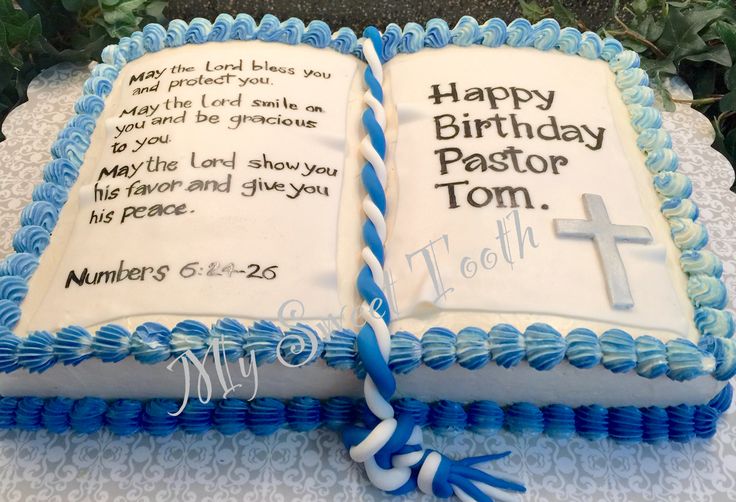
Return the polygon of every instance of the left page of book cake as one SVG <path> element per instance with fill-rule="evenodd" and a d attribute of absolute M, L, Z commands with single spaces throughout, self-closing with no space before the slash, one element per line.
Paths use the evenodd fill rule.
<path fill-rule="evenodd" d="M 134 327 L 136 322 L 182 318 L 203 319 L 227 316 L 245 320 L 277 320 L 286 313 L 307 320 L 338 318 L 356 304 L 353 286 L 359 263 L 359 143 L 363 63 L 353 56 L 326 49 L 253 41 L 234 41 L 222 43 L 192 44 L 145 55 L 121 68 L 96 125 L 77 181 L 73 186 L 24 300 L 18 333 L 39 329 L 52 330 L 73 324 L 90 327 L 113 321 Z"/>

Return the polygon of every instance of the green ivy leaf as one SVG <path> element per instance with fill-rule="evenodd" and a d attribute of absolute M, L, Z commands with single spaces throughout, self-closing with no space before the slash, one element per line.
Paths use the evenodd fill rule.
<path fill-rule="evenodd" d="M 711 61 L 722 66 L 731 67 L 732 63 L 732 60 L 726 45 L 719 45 L 710 47 L 705 51 L 701 53 L 684 56 L 682 59 L 696 62 Z"/>
<path fill-rule="evenodd" d="M 563 4 L 562 0 L 553 0 L 553 15 L 558 21 L 561 26 L 576 26 L 578 18 L 574 13 Z"/>
<path fill-rule="evenodd" d="M 644 17 L 644 18 L 638 25 L 634 25 L 637 31 L 648 40 L 654 41 L 660 38 L 664 30 L 664 18 L 660 17 L 655 19 L 653 15 L 649 14 Z"/>
<path fill-rule="evenodd" d="M 736 66 L 733 66 L 726 72 L 725 77 L 726 85 L 729 90 L 736 91 Z"/>
<path fill-rule="evenodd" d="M 713 147 L 724 155 L 732 164 L 736 163 L 736 145 L 733 138 L 729 138 L 728 145 L 726 141 L 726 136 L 732 135 L 736 129 L 728 130 L 724 130 L 724 126 L 722 122 L 719 118 L 715 118 L 712 122 L 715 133 L 715 139 L 713 145 Z M 733 185 L 732 190 L 736 188 L 736 184 Z"/>
<path fill-rule="evenodd" d="M 671 59 L 661 59 L 661 60 L 642 57 L 640 61 L 640 65 L 649 75 L 660 74 L 674 75 L 678 73 L 674 63 Z"/>
<path fill-rule="evenodd" d="M 697 78 L 693 79 L 690 86 L 694 96 L 696 99 L 715 95 L 717 67 L 714 65 L 700 65 L 704 67 L 697 69 Z"/>
<path fill-rule="evenodd" d="M 13 0 L 0 0 L 0 21 L 9 24 L 17 25 L 18 24 L 22 24 L 27 21 L 28 17 L 26 13 L 19 9 L 16 9 L 12 1 Z"/>
<path fill-rule="evenodd" d="M 133 13 L 148 2 L 148 0 L 102 0 L 104 4 L 107 1 L 109 6 L 114 7 L 114 10 L 121 11 L 129 13 Z M 105 6 L 102 10 L 108 10 Z"/>
<path fill-rule="evenodd" d="M 7 63 L 0 62 L 0 98 L 2 95 L 2 91 L 11 85 L 11 83 L 14 77 L 14 69 Z"/>
<path fill-rule="evenodd" d="M 648 4 L 647 0 L 634 0 L 630 5 L 631 10 L 637 15 L 642 15 L 646 13 L 648 9 Z"/>
<path fill-rule="evenodd" d="M 736 129 L 731 129 L 726 135 L 724 141 L 724 145 L 727 152 L 733 157 L 736 153 Z"/>
<path fill-rule="evenodd" d="M 715 31 L 720 39 L 727 48 L 732 58 L 736 58 L 736 25 L 722 21 L 715 23 Z"/>
<path fill-rule="evenodd" d="M 4 23 L 0 22 L 0 61 L 5 61 L 15 69 L 17 70 L 23 63 L 22 59 L 15 55 L 12 50 L 8 43 L 8 38 L 6 30 Z"/>
<path fill-rule="evenodd" d="M 82 8 L 85 0 L 61 0 L 62 5 L 67 11 L 74 12 L 79 12 Z"/>
<path fill-rule="evenodd" d="M 719 108 L 722 113 L 731 112 L 736 112 L 736 91 L 732 91 L 727 94 L 723 96 L 719 103 Z"/>
<path fill-rule="evenodd" d="M 546 10 L 535 0 L 519 0 L 519 4 L 521 9 L 522 16 L 528 19 L 532 22 L 536 22 L 543 18 L 546 14 Z"/>
<path fill-rule="evenodd" d="M 168 1 L 164 0 L 154 0 L 147 5 L 145 9 L 145 13 L 156 21 L 160 23 L 164 21 L 165 17 L 163 13 L 164 9 L 168 6 Z"/>
<path fill-rule="evenodd" d="M 664 29 L 662 35 L 657 41 L 659 47 L 669 54 L 676 63 L 686 56 L 707 52 L 708 46 L 699 35 L 700 31 L 708 25 L 726 14 L 726 9 L 705 9 L 688 11 L 686 16 L 678 8 L 670 8 L 664 24 Z"/>
<path fill-rule="evenodd" d="M 628 38 L 624 38 L 621 42 L 625 48 L 636 52 L 640 54 L 645 52 L 649 48 L 642 43 L 635 40 Z"/>
<path fill-rule="evenodd" d="M 660 97 L 663 107 L 665 111 L 672 112 L 676 111 L 676 107 L 674 102 L 673 102 L 671 94 L 667 88 L 664 84 L 662 79 L 660 75 L 656 73 L 653 77 L 651 81 L 651 86 L 655 92 L 656 95 Z"/>

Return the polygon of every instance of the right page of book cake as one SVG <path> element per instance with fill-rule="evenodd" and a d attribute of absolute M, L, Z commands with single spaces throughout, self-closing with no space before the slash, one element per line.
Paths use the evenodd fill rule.
<path fill-rule="evenodd" d="M 587 327 L 600 333 L 616 326 L 636 336 L 651 334 L 665 340 L 677 337 L 696 338 L 685 278 L 678 265 L 679 252 L 674 245 L 642 153 L 637 149 L 635 132 L 613 74 L 606 63 L 560 53 L 523 48 L 473 46 L 423 50 L 413 54 L 400 54 L 385 65 L 389 182 L 388 236 L 386 246 L 386 291 L 393 315 L 393 331 L 405 329 L 420 335 L 433 325 L 458 330 L 471 325 L 486 329 L 504 321 L 522 330 L 532 322 L 546 322 L 564 334 L 576 327 Z"/>

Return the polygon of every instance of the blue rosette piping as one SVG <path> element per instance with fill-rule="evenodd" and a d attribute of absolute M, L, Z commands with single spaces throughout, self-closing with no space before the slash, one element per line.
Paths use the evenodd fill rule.
<path fill-rule="evenodd" d="M 736 326 L 736 322 L 730 312 L 723 310 L 706 307 L 696 308 L 694 319 L 697 328 L 703 336 L 708 335 L 717 337 L 728 338 L 732 337 Z"/>
<path fill-rule="evenodd" d="M 584 328 L 576 328 L 571 331 L 566 338 L 567 349 L 565 354 L 568 361 L 571 365 L 577 368 L 584 369 L 591 368 L 599 364 L 602 358 L 602 352 L 597 335 L 591 330 Z"/>
<path fill-rule="evenodd" d="M 105 423 L 110 431 L 116 435 L 127 436 L 134 434 L 141 429 L 141 420 L 143 409 L 143 402 L 129 399 L 120 399 L 114 401 L 109 404 L 105 413 Z"/>
<path fill-rule="evenodd" d="M 91 434 L 100 430 L 103 426 L 105 422 L 105 415 L 107 411 L 107 404 L 103 399 L 89 397 L 85 397 L 75 402 L 74 406 L 70 414 L 70 424 L 73 431 L 82 434 Z"/>
<path fill-rule="evenodd" d="M 340 431 L 354 422 L 353 412 L 355 404 L 355 400 L 349 397 L 341 396 L 337 396 L 329 399 L 322 403 L 322 408 L 323 422 L 328 429 L 335 431 Z"/>
<path fill-rule="evenodd" d="M 558 365 L 564 358 L 566 350 L 566 344 L 561 334 L 549 325 L 542 323 L 534 323 L 527 328 L 524 334 L 526 349 L 527 359 L 531 367 L 540 371 L 546 371 L 551 369 Z"/>
<path fill-rule="evenodd" d="M 456 360 L 456 335 L 451 331 L 447 329 L 439 327 L 432 327 L 424 333 L 421 340 L 422 350 L 422 359 L 424 364 L 435 370 L 445 370 L 454 364 Z"/>
<path fill-rule="evenodd" d="M 17 324 L 19 322 L 21 313 L 18 304 L 9 300 L 0 300 L 0 328 L 13 329 Z"/>
<path fill-rule="evenodd" d="M 80 326 L 69 326 L 63 328 L 56 333 L 54 348 L 58 360 L 65 365 L 75 366 L 92 356 L 92 337 L 89 332 Z"/>
<path fill-rule="evenodd" d="M 246 427 L 249 407 L 248 403 L 242 400 L 230 398 L 219 401 L 216 406 L 213 413 L 213 426 L 224 435 L 232 435 L 243 431 Z"/>
<path fill-rule="evenodd" d="M 456 355 L 458 364 L 462 367 L 471 370 L 476 370 L 486 365 L 490 360 L 490 348 L 489 335 L 486 331 L 476 327 L 467 327 L 459 331 L 457 335 L 456 348 Z"/>
<path fill-rule="evenodd" d="M 247 333 L 247 328 L 241 323 L 235 319 L 225 317 L 219 320 L 213 324 L 211 331 L 212 341 L 218 341 L 219 348 L 218 353 L 212 355 L 231 362 L 236 361 L 245 355 L 244 346 Z"/>
<path fill-rule="evenodd" d="M 289 328 L 280 342 L 278 348 L 282 360 L 288 366 L 303 366 L 311 364 L 323 355 L 324 348 L 324 344 L 317 331 L 307 325 L 299 322 L 297 326 Z"/>
<path fill-rule="evenodd" d="M 171 354 L 170 343 L 171 337 L 171 333 L 168 328 L 158 323 L 152 322 L 146 322 L 137 327 L 131 337 L 131 353 L 137 361 L 146 364 L 155 364 L 167 360 Z"/>
<path fill-rule="evenodd" d="M 283 402 L 277 399 L 271 398 L 255 398 L 250 405 L 250 410 L 247 421 L 249 430 L 258 436 L 271 434 L 280 428 L 286 423 L 286 408 Z"/>
<path fill-rule="evenodd" d="M 527 19 L 521 18 L 517 18 L 507 25 L 507 31 L 506 44 L 512 47 L 527 47 L 532 45 L 533 41 L 532 37 L 533 31 L 533 27 Z"/>
<path fill-rule="evenodd" d="M 15 424 L 18 429 L 29 431 L 35 431 L 41 429 L 42 425 L 42 420 L 44 405 L 44 400 L 38 397 L 29 396 L 21 398 L 18 403 L 15 415 Z"/>
<path fill-rule="evenodd" d="M 434 402 L 430 405 L 429 420 L 430 426 L 439 434 L 452 434 L 464 430 L 467 425 L 467 414 L 461 404 L 457 402 L 448 400 L 442 400 Z"/>
<path fill-rule="evenodd" d="M 422 344 L 413 334 L 403 331 L 395 332 L 391 337 L 391 349 L 388 364 L 392 372 L 399 374 L 407 374 L 421 365 L 422 359 Z"/>
<path fill-rule="evenodd" d="M 353 331 L 346 329 L 340 329 L 332 332 L 329 338 L 325 342 L 324 354 L 323 358 L 328 366 L 336 369 L 345 370 L 353 370 L 356 365 L 357 356 L 356 335 Z"/>
<path fill-rule="evenodd" d="M 397 415 L 408 414 L 412 416 L 413 423 L 421 427 L 427 426 L 430 422 L 430 405 L 422 401 L 415 399 L 406 397 L 393 400 L 391 402 Z"/>
<path fill-rule="evenodd" d="M 575 433 L 575 412 L 571 407 L 560 404 L 552 404 L 542 408 L 544 419 L 544 430 L 547 435 L 556 439 L 570 439 Z"/>
<path fill-rule="evenodd" d="M 695 426 L 694 421 L 695 411 L 695 407 L 687 404 L 683 404 L 675 406 L 671 406 L 666 409 L 669 418 L 670 428 L 670 440 L 677 442 L 689 442 L 695 435 Z"/>
<path fill-rule="evenodd" d="M 74 404 L 74 400 L 66 397 L 56 397 L 46 400 L 43 410 L 41 422 L 44 428 L 53 433 L 62 433 L 67 431 L 70 427 L 70 414 Z"/>
<path fill-rule="evenodd" d="M 644 335 L 636 339 L 635 343 L 637 363 L 636 367 L 636 371 L 640 376 L 651 379 L 667 374 L 668 368 L 667 349 L 664 343 L 660 340 L 648 335 Z"/>
<path fill-rule="evenodd" d="M 68 193 L 66 189 L 56 183 L 44 182 L 35 186 L 32 192 L 32 200 L 38 202 L 46 202 L 51 204 L 58 210 L 60 210 L 66 202 L 68 198 Z"/>
<path fill-rule="evenodd" d="M 590 405 L 588 406 L 582 406 L 575 409 L 575 421 L 578 434 L 586 439 L 594 441 L 606 438 L 608 435 L 608 410 L 598 405 Z"/>
<path fill-rule="evenodd" d="M 14 371 L 21 367 L 18 357 L 18 350 L 23 340 L 7 330 L 0 328 L 0 373 L 9 373 Z"/>
<path fill-rule="evenodd" d="M 451 31 L 448 24 L 444 19 L 435 18 L 430 20 L 426 23 L 426 27 L 424 39 L 424 46 L 431 48 L 443 48 L 451 42 Z M 505 24 L 504 26 L 504 34 L 505 32 Z M 483 29 L 481 26 L 481 33 Z"/>
<path fill-rule="evenodd" d="M 504 410 L 496 403 L 489 400 L 482 400 L 471 402 L 467 409 L 468 421 L 468 425 L 471 430 L 486 435 L 490 435 L 494 434 L 502 428 L 504 424 Z"/>
<path fill-rule="evenodd" d="M 178 417 L 174 415 L 180 409 L 180 404 L 172 399 L 165 399 L 157 398 L 146 402 L 143 411 L 141 418 L 141 426 L 143 430 L 156 437 L 164 437 L 173 434 L 179 426 Z"/>
<path fill-rule="evenodd" d="M 707 250 L 689 250 L 681 253 L 680 258 L 680 264 L 683 271 L 691 275 L 700 274 L 721 278 L 723 271 L 723 266 L 721 260 L 714 254 Z M 21 274 L 12 274 L 16 276 Z"/>
<path fill-rule="evenodd" d="M 172 357 L 177 358 L 183 355 L 188 351 L 192 353 L 197 359 L 202 359 L 211 347 L 211 337 L 210 332 L 206 325 L 196 320 L 185 320 L 176 324 L 171 331 L 171 335 L 170 344 Z"/>
<path fill-rule="evenodd" d="M 612 439 L 624 443 L 638 443 L 642 441 L 643 435 L 642 415 L 639 409 L 633 406 L 626 406 L 622 407 L 613 407 L 608 409 L 609 434 Z"/>
<path fill-rule="evenodd" d="M 187 403 L 179 416 L 179 424 L 183 431 L 188 434 L 201 434 L 206 432 L 212 428 L 213 422 L 213 416 L 215 408 L 215 403 L 211 401 L 204 403 L 198 399 L 187 401 Z"/>
<path fill-rule="evenodd" d="M 668 441 L 669 437 L 669 418 L 665 409 L 658 407 L 641 408 L 642 424 L 642 440 L 646 443 L 653 444 Z"/>
<path fill-rule="evenodd" d="M 19 399 L 14 397 L 0 397 L 0 430 L 5 430 L 13 428 L 16 426 L 16 414 L 19 402 Z"/>
<path fill-rule="evenodd" d="M 506 408 L 506 418 L 505 425 L 508 430 L 514 433 L 532 436 L 536 436 L 542 433 L 544 429 L 544 414 L 538 407 L 531 403 L 525 402 L 521 402 L 512 404 Z"/>
<path fill-rule="evenodd" d="M 635 345 L 633 338 L 627 333 L 618 329 L 612 329 L 604 332 L 600 339 L 600 343 L 603 355 L 602 360 L 603 366 L 615 373 L 624 373 L 634 369 L 637 363 Z"/>
<path fill-rule="evenodd" d="M 716 366 L 716 362 L 713 357 L 699 349 L 695 344 L 688 340 L 684 339 L 675 339 L 667 342 L 667 357 L 669 365 L 668 376 L 672 379 L 678 381 L 685 381 L 693 379 L 700 376 L 712 373 Z"/>
<path fill-rule="evenodd" d="M 312 397 L 299 396 L 289 400 L 286 406 L 286 419 L 290 428 L 296 431 L 303 432 L 314 430 L 321 426 L 322 421 L 321 410 L 321 404 L 319 400 Z"/>
<path fill-rule="evenodd" d="M 284 336 L 282 331 L 273 323 L 269 321 L 257 321 L 248 331 L 246 338 L 244 349 L 246 354 L 254 353 L 257 365 L 269 364 L 275 362 L 277 358 L 277 348 L 280 341 Z"/>
<path fill-rule="evenodd" d="M 12 242 L 14 250 L 18 253 L 29 253 L 39 257 L 50 243 L 50 233 L 41 226 L 33 225 L 22 226 L 14 235 Z"/>
<path fill-rule="evenodd" d="M 92 342 L 91 349 L 93 354 L 105 362 L 119 362 L 129 355 L 131 350 L 131 334 L 122 326 L 114 324 L 106 324 L 99 328 L 96 332 Z"/>
<path fill-rule="evenodd" d="M 499 324 L 490 329 L 489 336 L 492 358 L 499 366 L 506 368 L 510 368 L 519 364 L 525 355 L 525 346 L 524 339 L 520 331 L 511 325 L 507 324 Z"/>
<path fill-rule="evenodd" d="M 28 285 L 26 280 L 17 276 L 0 276 L 0 299 L 4 300 L 8 300 L 15 303 L 20 304 L 26 296 L 28 289 Z"/>
<path fill-rule="evenodd" d="M 314 20 L 309 22 L 302 37 L 302 43 L 309 45 L 316 48 L 327 48 L 331 40 L 332 34 L 330 27 L 324 22 L 320 20 Z"/>
<path fill-rule="evenodd" d="M 33 331 L 22 341 L 17 350 L 18 363 L 32 373 L 42 373 L 54 365 L 57 360 L 54 350 L 54 339 L 51 333 L 43 331 Z"/>

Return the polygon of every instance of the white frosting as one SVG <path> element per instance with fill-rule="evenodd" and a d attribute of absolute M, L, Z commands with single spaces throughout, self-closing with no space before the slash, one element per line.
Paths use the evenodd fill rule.
<path fill-rule="evenodd" d="M 478 370 L 468 370 L 456 365 L 442 372 L 423 366 L 407 375 L 397 375 L 397 397 L 407 396 L 430 402 L 441 398 L 463 402 L 477 400 L 492 400 L 504 405 L 520 402 L 531 402 L 539 406 L 558 403 L 574 406 L 597 404 L 605 407 L 631 405 L 640 407 L 677 405 L 683 403 L 695 405 L 706 403 L 726 385 L 710 377 L 702 377 L 686 382 L 676 382 L 664 377 L 651 380 L 640 377 L 634 373 L 614 374 L 601 366 L 581 371 L 564 362 L 550 371 L 542 372 L 533 369 L 525 363 L 508 370 L 492 363 Z M 86 361 L 75 367 L 56 365 L 41 375 L 17 371 L 4 376 L 0 381 L 0 395 L 11 396 L 33 395 L 42 397 L 65 396 L 76 398 L 95 396 L 107 399 L 123 398 L 146 399 L 165 397 L 180 400 L 184 398 L 184 374 L 180 363 L 175 362 L 170 372 L 167 368 L 168 363 L 147 366 L 130 358 L 114 364 L 93 360 Z M 352 372 L 333 370 L 320 361 L 309 366 L 297 368 L 287 368 L 277 363 L 264 365 L 258 368 L 258 396 L 284 398 L 306 395 L 322 399 L 338 396 L 363 397 L 362 383 Z M 250 400 L 254 389 L 255 376 L 242 377 L 238 364 L 229 364 L 229 370 L 233 384 L 241 384 L 229 396 Z M 219 382 L 214 362 L 210 358 L 205 366 L 212 386 L 212 399 L 223 398 L 223 389 Z M 190 399 L 197 399 L 197 372 L 190 366 Z"/>
<path fill-rule="evenodd" d="M 386 90 L 389 121 L 390 213 L 386 265 L 391 275 L 395 330 L 407 330 L 421 335 L 428 327 L 439 325 L 456 330 L 473 324 L 484 328 L 505 321 L 522 329 L 532 322 L 545 321 L 564 333 L 580 325 L 601 332 L 612 327 L 626 328 L 632 335 L 653 334 L 665 340 L 682 336 L 697 340 L 690 303 L 685 292 L 685 277 L 677 262 L 679 254 L 670 237 L 668 225 L 658 209 L 658 202 L 624 104 L 607 64 L 554 52 L 542 53 L 533 49 L 469 47 L 449 47 L 396 57 L 386 65 Z M 613 309 L 610 304 L 600 261 L 592 240 L 555 237 L 553 218 L 585 219 L 581 194 L 601 194 L 613 223 L 646 226 L 654 236 L 653 245 L 618 244 L 636 305 L 630 310 Z M 531 153 L 548 159 L 547 173 L 518 172 L 513 169 L 466 172 L 462 162 L 449 163 L 446 174 L 441 176 L 438 149 L 456 147 L 466 156 L 477 152 L 486 157 L 512 146 L 521 150 L 520 163 Z M 518 140 L 510 123 L 512 114 L 535 129 L 554 116 L 560 128 L 564 125 L 587 126 L 593 133 L 583 132 L 584 142 L 546 140 L 526 137 L 526 126 L 519 126 L 522 136 Z M 526 187 L 532 208 L 528 208 L 521 192 L 517 192 L 519 234 L 516 229 L 508 192 L 504 194 L 506 208 L 497 207 L 498 196 L 486 207 L 472 207 L 466 198 L 470 188 L 477 187 Z M 540 91 L 515 111 L 510 97 L 491 109 L 485 87 L 513 87 Z M 454 139 L 437 140 L 434 116 L 454 114 L 459 133 Z M 497 114 L 506 118 L 503 128 L 508 137 L 499 137 L 494 126 L 483 131 L 483 137 L 478 139 L 473 119 L 486 119 Z M 432 84 L 447 93 L 454 81 L 460 101 L 442 98 L 441 104 L 434 104 Z M 508 248 L 513 264 L 506 262 L 498 236 L 498 220 L 504 221 L 508 232 Z M 451 210 L 448 189 L 434 184 L 469 180 L 469 184 L 456 187 L 457 207 Z M 433 278 L 419 250 L 435 242 L 429 251 L 438 270 Z M 484 101 L 463 101 L 465 90 L 481 87 Z M 568 163 L 558 162 L 558 174 L 553 174 L 551 156 L 566 156 Z M 470 120 L 471 139 L 466 137 L 461 120 Z M 600 148 L 596 149 L 598 128 L 605 128 Z M 474 194 L 476 204 L 485 201 L 482 189 Z M 522 235 L 528 226 L 538 247 L 532 247 L 529 235 Z M 447 293 L 439 298 L 438 277 Z M 444 128 L 439 133 L 449 137 L 452 128 Z M 548 91 L 556 92 L 548 107 Z M 503 97 L 505 91 L 496 89 L 495 96 Z M 449 117 L 438 123 L 450 124 Z M 539 160 L 531 166 L 539 170 Z"/>
<path fill-rule="evenodd" d="M 358 203 L 357 155 L 345 153 L 359 119 L 360 76 L 356 71 L 361 62 L 335 51 L 260 42 L 231 42 L 220 44 L 191 45 L 148 55 L 125 66 L 106 101 L 82 169 L 38 270 L 31 281 L 19 332 L 35 329 L 55 329 L 72 324 L 88 326 L 134 317 L 154 318 L 166 315 L 188 318 L 227 316 L 249 319 L 275 319 L 283 305 L 293 299 L 302 303 L 305 319 L 339 317 L 343 306 L 349 311 L 355 303 L 353 289 L 342 286 L 351 283 L 357 272 L 356 260 L 344 257 L 358 247 L 343 246 L 340 230 L 358 225 L 346 217 Z M 65 287 L 71 270 L 79 277 L 85 267 L 91 272 L 117 270 L 122 259 L 125 268 L 151 266 L 144 280 Z M 126 207 L 186 203 L 186 214 L 138 219 L 129 216 L 121 223 Z M 313 121 L 314 128 L 235 122 L 242 115 L 263 115 L 284 120 Z M 147 161 L 154 158 L 132 177 L 101 177 L 101 169 Z M 185 192 L 192 180 L 215 180 L 222 191 L 229 176 L 229 193 Z M 169 87 L 182 79 L 219 78 L 229 74 L 229 84 Z M 128 197 L 128 189 L 177 182 L 172 191 Z M 260 191 L 247 198 L 252 189 L 242 185 L 257 180 L 281 184 L 281 191 Z M 154 136 L 169 136 L 169 143 L 145 146 L 133 154 L 139 140 Z M 271 162 L 297 164 L 296 170 L 253 167 L 265 157 Z M 115 200 L 94 201 L 94 188 L 121 191 Z M 149 172 L 156 160 L 179 163 L 172 172 Z M 98 213 L 114 211 L 111 223 L 90 224 L 91 212 Z M 186 113 L 183 123 L 153 126 L 156 117 L 179 117 Z M 116 127 L 145 122 L 145 127 L 119 136 Z M 197 116 L 220 114 L 219 124 L 196 123 Z M 164 69 L 162 76 L 133 82 L 130 77 Z M 156 84 L 157 91 L 134 96 L 134 90 Z M 254 107 L 254 100 L 275 102 L 279 108 Z M 164 281 L 153 278 L 161 266 L 169 266 Z M 135 106 L 145 115 L 136 117 L 120 115 Z M 113 154 L 112 144 L 128 143 L 126 151 Z M 192 102 L 188 108 L 172 105 L 173 98 Z M 304 77 L 307 70 L 329 75 Z M 215 167 L 199 167 L 216 158 Z M 358 231 L 345 231 L 351 242 Z M 183 73 L 179 68 L 189 66 L 195 69 Z M 306 193 L 315 187 L 323 193 Z M 210 269 L 220 277 L 207 276 Z M 308 166 L 318 167 L 310 175 Z M 286 308 L 297 308 L 292 301 Z"/>

